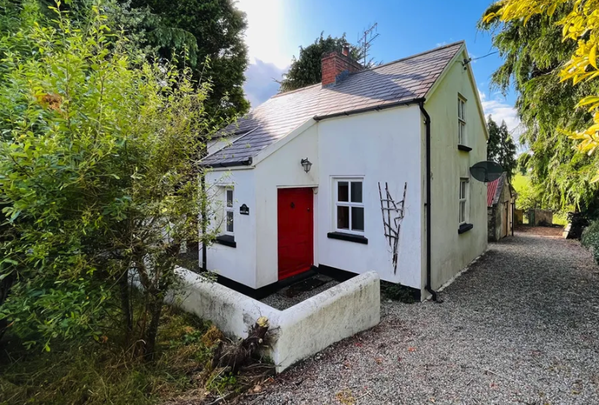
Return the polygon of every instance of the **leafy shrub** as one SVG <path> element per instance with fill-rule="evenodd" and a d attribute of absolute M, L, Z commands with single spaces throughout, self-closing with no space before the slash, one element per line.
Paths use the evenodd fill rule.
<path fill-rule="evenodd" d="M 594 259 L 597 264 L 599 264 L 599 220 L 595 220 L 583 231 L 581 239 L 581 245 L 591 250 L 593 254 Z"/>

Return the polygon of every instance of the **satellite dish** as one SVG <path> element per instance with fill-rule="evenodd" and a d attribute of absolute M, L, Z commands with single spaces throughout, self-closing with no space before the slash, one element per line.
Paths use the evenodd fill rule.
<path fill-rule="evenodd" d="M 501 165 L 495 162 L 491 161 L 483 161 L 477 163 L 470 168 L 470 172 L 473 177 L 477 180 L 486 183 L 491 182 L 499 178 L 503 174 L 504 170 Z"/>

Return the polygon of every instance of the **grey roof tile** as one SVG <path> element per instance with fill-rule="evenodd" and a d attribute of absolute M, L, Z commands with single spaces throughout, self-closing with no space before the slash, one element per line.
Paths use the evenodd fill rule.
<path fill-rule="evenodd" d="M 377 106 L 423 98 L 434 84 L 450 61 L 460 49 L 464 42 L 458 42 L 367 70 L 349 75 L 340 82 L 330 86 L 322 87 L 320 83 L 297 90 L 276 95 L 250 112 L 247 116 L 224 129 L 220 134 L 241 134 L 242 136 L 228 146 L 204 159 L 203 166 L 216 166 L 242 164 L 249 164 L 248 160 L 256 156 L 260 151 L 288 134 L 314 116 L 323 116 Z"/>

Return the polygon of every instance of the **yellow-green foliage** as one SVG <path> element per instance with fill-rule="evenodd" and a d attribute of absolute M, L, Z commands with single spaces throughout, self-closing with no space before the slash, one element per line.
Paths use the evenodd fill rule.
<path fill-rule="evenodd" d="M 525 210 L 536 208 L 541 208 L 537 205 L 539 204 L 539 199 L 529 176 L 524 175 L 517 173 L 512 180 L 512 185 L 515 190 L 517 194 L 516 207 L 519 209 Z"/>

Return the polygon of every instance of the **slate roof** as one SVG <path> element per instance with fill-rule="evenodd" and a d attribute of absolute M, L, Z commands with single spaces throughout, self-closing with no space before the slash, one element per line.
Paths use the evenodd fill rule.
<path fill-rule="evenodd" d="M 234 142 L 202 160 L 204 166 L 229 166 L 251 164 L 252 158 L 269 145 L 286 136 L 309 119 L 317 116 L 321 118 L 335 114 L 346 113 L 367 108 L 383 107 L 399 103 L 413 101 L 424 98 L 448 64 L 463 46 L 463 40 L 367 70 L 348 75 L 336 84 L 323 87 L 320 83 L 297 90 L 276 95 L 250 112 L 247 116 L 223 130 L 227 134 L 245 134 Z"/>
<path fill-rule="evenodd" d="M 501 194 L 504 184 L 507 180 L 507 175 L 505 171 L 499 178 L 491 182 L 487 183 L 487 207 L 491 207 L 497 204 L 500 198 Z"/>

